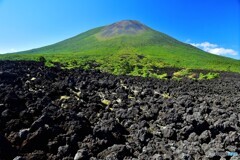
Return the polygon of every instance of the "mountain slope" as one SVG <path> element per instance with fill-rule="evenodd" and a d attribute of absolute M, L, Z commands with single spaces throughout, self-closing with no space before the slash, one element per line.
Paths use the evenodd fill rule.
<path fill-rule="evenodd" d="M 8 59 L 13 60 L 13 59 L 36 60 L 41 56 L 45 57 L 47 61 L 59 62 L 69 67 L 82 66 L 88 68 L 93 66 L 105 71 L 113 73 L 120 74 L 124 71 L 120 68 L 128 66 L 127 70 L 130 74 L 135 68 L 140 69 L 144 68 L 150 69 L 154 67 L 174 67 L 198 69 L 217 70 L 240 72 L 240 63 L 236 60 L 211 54 L 210 54 L 192 46 L 181 42 L 163 33 L 154 30 L 138 21 L 126 20 L 127 21 L 122 21 L 106 26 L 93 29 L 66 40 L 60 42 L 55 44 L 40 48 L 13 54 L 8 54 L 0 56 L 0 59 Z"/>

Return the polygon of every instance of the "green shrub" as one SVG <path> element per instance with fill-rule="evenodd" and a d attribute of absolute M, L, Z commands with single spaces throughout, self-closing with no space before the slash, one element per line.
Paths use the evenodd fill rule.
<path fill-rule="evenodd" d="M 149 77 L 149 70 L 145 65 L 142 69 L 142 77 L 146 77 L 144 78 Z"/>
<path fill-rule="evenodd" d="M 86 70 L 90 70 L 91 68 L 92 67 L 88 64 L 87 63 L 84 67 L 83 65 L 83 69 Z"/>
<path fill-rule="evenodd" d="M 133 70 L 130 74 L 130 75 L 135 76 L 141 76 L 141 69 L 139 69 L 136 65 Z"/>
<path fill-rule="evenodd" d="M 208 73 L 208 79 L 212 79 L 219 78 L 220 74 L 219 76 L 219 73 Z"/>
<path fill-rule="evenodd" d="M 41 56 L 38 58 L 39 62 L 41 62 L 45 64 L 46 62 L 46 61 L 45 57 Z"/>
<path fill-rule="evenodd" d="M 209 80 L 217 78 L 219 78 L 219 73 L 214 73 L 210 72 L 206 74 L 200 73 L 199 76 L 198 80 L 205 80 L 203 79 Z"/>
<path fill-rule="evenodd" d="M 155 73 L 152 73 L 148 76 L 150 77 L 160 79 L 167 79 L 167 73 L 166 73 L 159 75 Z"/>
<path fill-rule="evenodd" d="M 168 99 L 171 98 L 170 93 L 164 93 L 162 94 L 163 98 L 164 98 Z"/>
<path fill-rule="evenodd" d="M 199 76 L 198 80 L 201 80 L 206 79 L 206 76 L 202 73 L 200 73 Z"/>
<path fill-rule="evenodd" d="M 130 64 L 127 60 L 122 60 L 124 61 L 121 61 L 116 64 L 115 64 L 113 68 L 114 68 L 113 74 L 118 75 L 126 75 L 130 74 L 131 76 L 131 74 L 134 70 L 134 66 Z"/>
<path fill-rule="evenodd" d="M 197 74 L 195 73 L 193 73 L 187 76 L 189 77 L 187 78 L 195 80 L 197 76 Z"/>
<path fill-rule="evenodd" d="M 127 74 L 131 73 L 131 71 L 135 68 L 126 60 L 125 60 L 121 62 L 121 67 L 123 74 Z"/>
<path fill-rule="evenodd" d="M 100 101 L 103 103 L 103 104 L 108 106 L 109 104 L 110 106 L 111 101 L 107 100 L 108 99 L 104 99 Z"/>
<path fill-rule="evenodd" d="M 191 71 L 192 70 L 187 69 L 183 69 L 179 71 L 173 73 L 173 79 L 177 79 L 178 80 L 184 77 L 187 77 L 193 74 Z"/>

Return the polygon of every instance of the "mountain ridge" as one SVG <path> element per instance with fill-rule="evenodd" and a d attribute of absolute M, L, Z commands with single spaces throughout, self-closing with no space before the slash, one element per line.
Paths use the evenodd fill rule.
<path fill-rule="evenodd" d="M 196 69 L 202 69 L 224 71 L 240 72 L 240 65 L 239 61 L 233 59 L 215 55 L 205 52 L 195 47 L 180 41 L 168 35 L 153 29 L 135 20 L 124 20 L 106 26 L 98 27 L 51 45 L 26 51 L 11 54 L 1 55 L 0 59 L 21 60 L 38 60 L 42 55 L 49 62 L 58 62 L 67 67 L 76 67 L 80 66 L 89 68 L 89 62 L 98 64 L 96 68 L 110 73 L 121 74 L 120 67 L 124 64 L 123 61 L 127 61 L 133 66 L 130 68 L 142 68 L 146 67 L 150 70 L 154 67 L 172 67 Z M 138 59 L 138 55 L 145 57 L 141 59 Z"/>
<path fill-rule="evenodd" d="M 138 21 L 134 20 L 123 20 L 109 25 L 103 28 L 100 32 L 98 36 L 102 38 L 112 38 L 117 37 L 123 35 L 134 35 L 144 33 L 142 32 L 151 30 L 150 28 L 143 24 Z"/>

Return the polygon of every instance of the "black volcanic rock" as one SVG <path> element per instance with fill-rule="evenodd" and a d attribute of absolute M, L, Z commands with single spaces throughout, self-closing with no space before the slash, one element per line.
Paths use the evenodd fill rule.
<path fill-rule="evenodd" d="M 12 146 L 10 142 L 3 136 L 0 133 L 0 159 L 3 160 L 10 160 L 14 158 L 16 156 L 17 152 Z"/>
<path fill-rule="evenodd" d="M 59 68 L 52 68 L 44 67 L 42 63 L 32 62 L 20 62 L 0 61 L 0 73 L 7 72 L 6 77 L 0 74 L 0 160 L 21 159 L 51 159 L 112 159 L 217 159 L 224 158 L 228 159 L 239 154 L 240 140 L 240 125 L 239 121 L 240 115 L 240 97 L 239 93 L 240 85 L 240 75 L 231 73 L 221 73 L 221 78 L 207 81 L 201 81 L 184 79 L 180 81 L 172 80 L 161 80 L 146 78 L 123 76 L 115 76 L 97 71 L 85 71 L 81 69 L 64 70 Z M 164 92 L 170 96 L 165 97 Z M 37 79 L 32 80 L 32 76 Z"/>

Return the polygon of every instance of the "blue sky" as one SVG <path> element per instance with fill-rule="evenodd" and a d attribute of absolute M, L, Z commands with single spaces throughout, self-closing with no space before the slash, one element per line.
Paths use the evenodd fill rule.
<path fill-rule="evenodd" d="M 39 47 L 57 42 L 76 35 L 80 33 L 96 27 L 113 23 L 122 20 L 128 19 L 137 20 L 157 30 L 165 33 L 181 41 L 192 44 L 209 52 L 216 54 L 230 57 L 240 59 L 240 0 L 0 0 L 0 53 L 11 52 L 29 49 Z"/>

